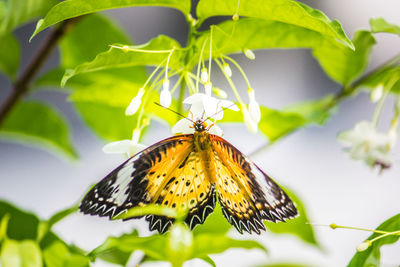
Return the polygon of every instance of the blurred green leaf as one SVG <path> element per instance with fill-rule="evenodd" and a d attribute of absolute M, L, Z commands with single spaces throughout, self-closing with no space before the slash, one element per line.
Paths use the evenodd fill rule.
<path fill-rule="evenodd" d="M 119 8 L 139 6 L 163 6 L 177 9 L 183 12 L 186 16 L 190 13 L 191 7 L 191 0 L 115 0 L 111 1 L 107 0 L 68 0 L 60 3 L 55 6 L 46 14 L 45 18 L 41 20 L 37 23 L 35 31 L 31 38 L 44 29 L 61 21 L 71 18 L 100 11 Z"/>
<path fill-rule="evenodd" d="M 109 49 L 109 45 L 116 43 L 124 43 L 128 44 L 132 42 L 117 24 L 109 18 L 97 14 L 93 14 L 84 17 L 75 25 L 73 31 L 69 31 L 62 39 L 60 43 L 60 50 L 61 66 L 65 68 L 73 68 L 80 64 L 93 60 L 96 56 L 96 55 Z M 96 39 L 92 37 L 96 35 Z"/>
<path fill-rule="evenodd" d="M 19 66 L 20 58 L 20 45 L 18 41 L 12 33 L 6 33 L 2 35 L 0 33 L 0 71 L 9 76 L 11 80 L 15 80 Z"/>
<path fill-rule="evenodd" d="M 352 81 L 362 74 L 368 65 L 369 57 L 373 46 L 376 42 L 370 31 L 357 31 L 353 39 L 355 50 L 330 42 L 325 41 L 313 50 L 313 54 L 319 62 L 329 77 L 330 77 L 337 82 L 345 86 L 349 85 Z"/>
<path fill-rule="evenodd" d="M 291 219 L 283 223 L 276 223 L 264 221 L 266 228 L 275 233 L 281 234 L 284 233 L 288 234 L 292 234 L 298 237 L 305 242 L 315 246 L 320 247 L 318 242 L 315 237 L 315 234 L 313 228 L 309 223 L 309 220 L 304 206 L 299 198 L 293 193 L 289 190 L 285 188 L 285 191 L 296 205 L 297 211 L 298 209 L 299 216 L 293 219 Z"/>
<path fill-rule="evenodd" d="M 379 67 L 372 72 L 354 83 L 353 86 L 355 88 L 361 88 L 372 89 L 376 87 L 380 84 L 384 85 L 385 84 L 390 82 L 393 80 L 400 80 L 400 54 L 388 62 Z M 390 92 L 393 93 L 400 94 L 400 81 L 399 81 L 393 85 Z"/>
<path fill-rule="evenodd" d="M 181 211 L 180 211 L 176 209 L 154 204 L 152 205 L 148 205 L 144 206 L 140 206 L 134 207 L 130 209 L 125 213 L 123 213 L 112 218 L 113 220 L 122 219 L 128 219 L 136 217 L 140 217 L 144 216 L 148 214 L 151 214 L 163 216 L 167 216 L 173 218 L 183 218 L 186 214 L 185 210 Z"/>
<path fill-rule="evenodd" d="M 7 11 L 2 20 L 0 16 L 0 35 L 10 32 L 19 26 L 30 21 L 31 20 L 44 14 L 54 5 L 59 1 L 55 0 L 8 0 L 6 3 Z M 0 9 L 4 9 L 4 4 Z"/>
<path fill-rule="evenodd" d="M 237 14 L 241 16 L 249 17 L 281 22 L 296 26 L 302 28 L 308 29 L 333 38 L 352 49 L 354 48 L 351 42 L 345 34 L 339 22 L 335 20 L 331 21 L 327 16 L 320 11 L 307 6 L 304 4 L 296 1 L 288 0 L 271 0 L 267 1 L 263 0 L 253 0 L 240 2 L 239 8 Z M 206 18 L 214 16 L 231 16 L 236 13 L 238 2 L 237 0 L 216 1 L 214 0 L 201 0 L 197 7 L 197 15 L 199 18 L 200 22 L 204 21 Z"/>
<path fill-rule="evenodd" d="M 136 125 L 137 120 L 136 116 L 125 116 L 125 108 L 111 106 L 99 103 L 75 101 L 74 104 L 80 115 L 86 124 L 100 137 L 107 140 L 112 141 L 116 141 L 126 139 L 130 139 L 132 135 L 132 130 Z"/>
<path fill-rule="evenodd" d="M 231 248 L 239 248 L 252 249 L 256 248 L 267 252 L 267 249 L 259 243 L 255 241 L 251 240 L 239 240 L 231 238 L 225 235 L 219 234 L 209 233 L 211 234 L 201 234 L 194 236 L 193 245 L 192 258 L 200 258 L 212 254 L 218 254 L 223 252 Z"/>
<path fill-rule="evenodd" d="M 72 253 L 64 243 L 59 241 L 55 241 L 49 246 L 43 250 L 43 258 L 45 263 L 47 267 L 83 267 L 90 266 L 88 258 L 80 254 Z"/>
<path fill-rule="evenodd" d="M 383 18 L 371 18 L 370 21 L 370 25 L 372 32 L 377 33 L 385 32 L 388 33 L 392 33 L 400 36 L 400 26 L 393 24 L 389 23 Z"/>
<path fill-rule="evenodd" d="M 77 158 L 77 154 L 71 142 L 68 127 L 62 115 L 57 111 L 44 103 L 31 101 L 25 101 L 17 104 L 5 120 L 0 131 L 0 137 L 7 138 L 20 142 L 24 142 L 37 145 L 41 147 L 45 146 L 56 150 L 71 158 L 75 159 Z"/>
<path fill-rule="evenodd" d="M 78 74 L 113 68 L 118 68 L 148 65 L 158 65 L 167 59 L 169 53 L 153 53 L 129 51 L 125 53 L 122 49 L 114 48 L 110 48 L 107 52 L 99 53 L 93 61 L 81 64 L 72 70 L 67 70 L 62 80 L 62 86 L 64 86 L 69 79 Z M 145 50 L 169 50 L 174 47 L 179 48 L 180 46 L 178 42 L 171 38 L 166 36 L 160 35 L 147 43 L 139 46 L 129 46 L 132 48 L 137 48 Z M 180 51 L 175 51 L 168 65 L 172 67 L 177 64 L 180 55 Z"/>
<path fill-rule="evenodd" d="M 40 249 L 38 245 L 35 241 L 31 240 L 17 241 L 9 239 L 6 239 L 3 244 L 1 249 L 0 260 L 1 258 L 2 267 L 14 267 L 18 266 L 25 267 L 41 267 L 42 265 L 41 253 Z"/>
<path fill-rule="evenodd" d="M 308 124 L 312 124 L 313 123 L 317 124 L 322 125 L 329 119 L 335 109 L 337 104 L 335 101 L 334 95 L 328 95 L 319 99 L 302 102 L 285 108 L 284 111 L 294 113 L 299 115 L 303 117 Z"/>
<path fill-rule="evenodd" d="M 261 107 L 261 120 L 259 124 L 260 131 L 268 137 L 270 144 L 274 142 L 298 128 L 303 126 L 306 124 L 306 120 L 298 114 L 290 112 L 280 111 L 275 110 L 265 107 Z"/>
<path fill-rule="evenodd" d="M 39 223 L 39 219 L 34 215 L 30 213 L 23 211 L 8 203 L 0 200 L 0 219 L 3 219 L 5 215 L 9 216 L 9 220 L 7 228 L 7 237 L 11 239 L 18 240 L 30 239 L 35 240 L 37 236 L 37 230 Z"/>
<path fill-rule="evenodd" d="M 373 242 L 371 246 L 366 250 L 361 252 L 357 252 L 353 257 L 347 267 L 361 267 L 380 266 L 381 250 L 380 252 L 381 247 L 388 244 L 392 244 L 397 242 L 400 237 L 399 235 L 392 235 L 379 239 Z M 376 230 L 386 231 L 387 232 L 400 231 L 400 213 L 383 222 Z M 382 235 L 380 234 L 374 233 L 368 237 L 367 240 L 371 240 Z"/>
<path fill-rule="evenodd" d="M 323 41 L 330 42 L 334 41 L 330 38 L 326 39 L 323 35 L 309 29 L 301 28 L 285 23 L 254 18 L 243 18 L 238 21 L 225 21 L 213 29 L 213 57 L 217 58 L 225 54 L 240 52 L 245 48 L 250 49 L 286 48 L 311 48 L 318 47 Z M 209 38 L 209 31 L 206 31 L 196 40 L 197 54 L 193 61 L 197 60 L 204 42 Z M 206 49 L 203 54 L 203 58 L 209 58 L 209 53 Z"/>

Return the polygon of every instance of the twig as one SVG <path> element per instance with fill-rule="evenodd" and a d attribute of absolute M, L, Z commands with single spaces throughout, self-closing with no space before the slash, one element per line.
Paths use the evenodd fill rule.
<path fill-rule="evenodd" d="M 48 57 L 56 46 L 58 42 L 79 18 L 78 16 L 77 18 L 69 19 L 62 22 L 60 26 L 52 31 L 48 37 L 44 42 L 37 53 L 29 64 L 19 77 L 14 84 L 11 92 L 7 99 L 4 101 L 0 107 L 0 127 L 9 113 L 12 109 L 25 93 L 27 93 L 31 83 L 33 79 L 47 59 Z"/>

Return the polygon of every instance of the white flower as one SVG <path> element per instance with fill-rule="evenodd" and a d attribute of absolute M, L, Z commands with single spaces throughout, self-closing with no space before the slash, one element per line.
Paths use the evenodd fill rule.
<path fill-rule="evenodd" d="M 185 253 L 192 245 L 193 241 L 193 237 L 192 233 L 189 228 L 185 225 L 179 223 L 172 225 L 172 226 L 170 230 L 169 241 L 169 248 L 174 251 L 178 253 Z"/>
<path fill-rule="evenodd" d="M 139 108 L 141 103 L 141 100 L 144 94 L 145 90 L 142 88 L 140 88 L 136 96 L 133 98 L 128 106 L 125 111 L 125 115 L 127 115 L 127 116 L 135 114 Z"/>
<path fill-rule="evenodd" d="M 229 77 L 233 76 L 232 75 L 232 71 L 228 63 L 224 63 L 223 66 L 223 70 L 225 74 Z"/>
<path fill-rule="evenodd" d="M 378 102 L 381 98 L 382 97 L 384 88 L 382 84 L 380 84 L 372 90 L 370 94 L 370 98 L 371 102 L 376 103 L 374 102 Z"/>
<path fill-rule="evenodd" d="M 371 166 L 379 165 L 382 168 L 388 168 L 392 164 L 393 160 L 390 154 L 389 155 L 390 149 L 391 137 L 387 134 L 382 133 L 377 131 L 376 127 L 370 122 L 366 121 L 362 121 L 357 123 L 354 129 L 342 132 L 338 136 L 338 141 L 349 148 L 348 152 L 351 158 L 358 160 L 362 160 Z"/>
<path fill-rule="evenodd" d="M 244 49 L 243 52 L 247 58 L 252 59 L 250 60 L 254 60 L 255 59 L 255 55 L 253 51 L 249 49 Z"/>
<path fill-rule="evenodd" d="M 140 130 L 136 128 L 133 132 L 132 139 L 130 140 L 124 140 L 113 142 L 107 144 L 103 147 L 103 151 L 104 153 L 117 154 L 123 154 L 127 153 L 128 157 L 130 157 L 141 151 L 146 148 L 146 146 L 138 143 L 140 135 Z"/>
<path fill-rule="evenodd" d="M 253 89 L 251 88 L 248 89 L 249 101 L 249 113 L 254 122 L 258 124 L 261 119 L 261 111 L 258 103 L 255 98 L 255 93 Z"/>
<path fill-rule="evenodd" d="M 258 123 L 255 122 L 247 109 L 243 104 L 242 109 L 242 111 L 244 119 L 245 124 L 248 129 L 252 132 L 255 133 L 257 133 L 258 129 Z"/>
<path fill-rule="evenodd" d="M 190 112 L 199 117 L 195 117 L 194 120 L 201 119 L 204 115 L 207 117 L 211 117 L 216 120 L 222 119 L 223 115 L 223 108 L 227 108 L 235 111 L 239 110 L 237 106 L 231 101 L 218 99 L 207 94 L 197 93 L 190 96 L 183 101 L 184 104 L 191 104 Z"/>
<path fill-rule="evenodd" d="M 168 79 L 164 79 L 163 84 L 163 90 L 161 91 L 160 98 L 160 103 L 163 107 L 168 108 L 171 104 L 171 92 L 169 90 L 169 81 Z"/>
<path fill-rule="evenodd" d="M 227 98 L 227 93 L 223 90 L 219 88 L 215 87 L 213 87 L 213 93 L 217 96 L 224 99 Z"/>
<path fill-rule="evenodd" d="M 208 80 L 208 73 L 206 68 L 204 68 L 206 67 L 202 68 L 200 78 L 201 76 L 201 81 L 204 85 Z"/>

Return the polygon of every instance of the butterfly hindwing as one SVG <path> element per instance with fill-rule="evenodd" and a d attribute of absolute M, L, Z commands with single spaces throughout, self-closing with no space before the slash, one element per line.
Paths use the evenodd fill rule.
<path fill-rule="evenodd" d="M 160 193 L 156 201 L 156 203 L 173 208 L 187 209 L 188 213 L 185 221 L 192 230 L 197 224 L 202 224 L 210 213 L 214 210 L 215 204 L 215 189 L 208 178 L 202 165 L 201 160 L 197 151 L 193 150 L 181 163 L 177 168 L 173 169 L 171 173 L 167 177 L 167 182 Z M 145 218 L 150 222 L 150 229 L 152 230 L 156 229 L 162 233 L 166 231 L 168 227 L 167 225 L 171 225 L 174 219 L 153 215 L 149 215 Z"/>
<path fill-rule="evenodd" d="M 191 151 L 193 144 L 193 135 L 181 135 L 169 138 L 159 142 L 140 152 L 126 161 L 108 175 L 91 189 L 84 198 L 80 206 L 80 210 L 86 214 L 112 217 L 122 213 L 133 207 L 152 203 L 156 199 L 168 173 L 172 171 Z"/>
<path fill-rule="evenodd" d="M 217 189 L 219 196 L 219 200 L 224 214 L 228 221 L 240 232 L 244 230 L 250 233 L 253 231 L 260 234 L 260 230 L 266 230 L 261 220 L 266 219 L 274 222 L 279 221 L 284 221 L 297 215 L 297 211 L 294 204 L 283 190 L 267 175 L 248 159 L 237 149 L 219 136 L 209 135 L 212 141 L 215 158 L 215 163 L 217 174 Z"/>

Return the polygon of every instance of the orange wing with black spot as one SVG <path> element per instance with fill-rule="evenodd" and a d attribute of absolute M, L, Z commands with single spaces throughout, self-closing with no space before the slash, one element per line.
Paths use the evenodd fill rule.
<path fill-rule="evenodd" d="M 222 138 L 218 136 L 209 134 L 212 142 L 215 158 L 215 165 L 217 176 L 216 188 L 220 203 L 225 217 L 241 234 L 244 230 L 250 233 L 253 231 L 259 234 L 261 230 L 265 230 L 262 220 L 280 221 L 297 216 L 297 211 L 294 204 L 284 191 L 267 175 L 232 145 Z"/>
<path fill-rule="evenodd" d="M 193 134 L 175 136 L 159 142 L 133 156 L 122 164 L 91 189 L 84 198 L 79 209 L 86 214 L 113 217 L 126 211 L 132 207 L 155 203 L 170 207 L 185 206 L 190 208 L 186 221 L 192 229 L 196 224 L 203 222 L 209 213 L 213 211 L 215 204 L 215 189 L 205 177 L 204 173 L 199 165 L 200 160 L 194 151 Z M 150 223 L 150 230 L 157 230 L 162 233 L 166 231 L 173 222 L 173 218 L 153 215 L 149 215 L 145 217 Z"/>

